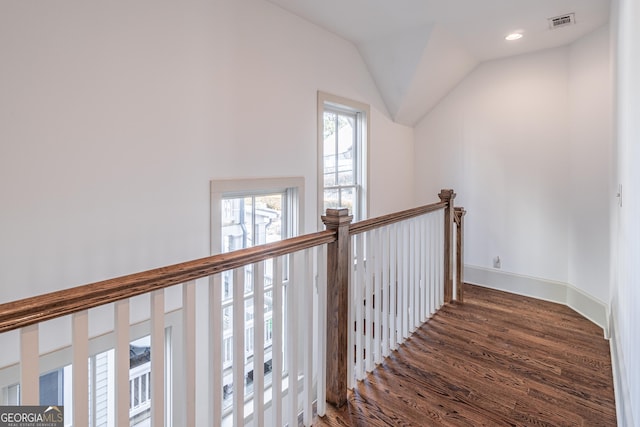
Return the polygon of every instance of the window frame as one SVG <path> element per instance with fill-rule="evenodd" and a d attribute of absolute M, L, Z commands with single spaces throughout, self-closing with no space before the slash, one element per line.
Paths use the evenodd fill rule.
<path fill-rule="evenodd" d="M 319 229 L 325 228 L 319 216 L 324 214 L 324 193 L 325 189 L 324 182 L 324 116 L 325 110 L 356 115 L 356 142 L 355 153 L 357 157 L 355 167 L 358 209 L 354 217 L 354 221 L 364 220 L 367 216 L 369 211 L 369 146 L 370 124 L 370 105 L 318 90 L 317 97 L 317 203 L 319 213 L 318 218 Z"/>
<path fill-rule="evenodd" d="M 222 207 L 222 199 L 234 196 L 242 196 L 248 193 L 257 194 L 268 194 L 289 191 L 289 197 L 297 200 L 289 200 L 288 204 L 291 210 L 290 214 L 286 219 L 287 225 L 293 236 L 303 232 L 304 228 L 303 218 L 304 194 L 304 177 L 277 177 L 271 178 L 225 179 L 210 181 L 211 202 L 210 225 L 211 236 L 210 241 L 210 251 L 211 255 L 222 253 L 222 227 L 220 214 Z"/>

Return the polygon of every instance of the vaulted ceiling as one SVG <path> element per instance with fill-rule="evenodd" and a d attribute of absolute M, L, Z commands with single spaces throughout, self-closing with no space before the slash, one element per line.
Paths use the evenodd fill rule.
<path fill-rule="evenodd" d="M 411 126 L 415 124 L 480 62 L 569 44 L 608 22 L 609 16 L 610 0 L 346 0 L 268 0 L 275 4 L 354 43 L 367 64 L 390 114 L 395 121 Z M 550 30 L 548 18 L 570 14 L 575 15 L 575 24 Z M 518 31 L 524 35 L 520 40 L 510 42 L 505 40 L 505 35 Z"/>

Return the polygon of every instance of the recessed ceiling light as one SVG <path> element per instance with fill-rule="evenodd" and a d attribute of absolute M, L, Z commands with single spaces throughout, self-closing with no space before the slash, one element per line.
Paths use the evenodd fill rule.
<path fill-rule="evenodd" d="M 523 37 L 524 36 L 520 33 L 513 33 L 508 35 L 504 38 L 508 41 L 514 41 L 519 39 Z"/>

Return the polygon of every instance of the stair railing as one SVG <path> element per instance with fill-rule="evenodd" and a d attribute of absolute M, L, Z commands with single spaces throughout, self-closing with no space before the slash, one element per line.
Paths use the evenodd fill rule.
<path fill-rule="evenodd" d="M 462 301 L 462 210 L 453 208 L 454 190 L 442 190 L 440 202 L 355 223 L 344 209 L 329 209 L 323 219 L 327 230 L 284 240 L 15 301 L 0 305 L 0 344 L 7 334 L 18 334 L 20 356 L 15 365 L 0 368 L 0 379 L 12 377 L 2 371 L 17 372 L 20 405 L 38 405 L 41 370 L 40 324 L 56 319 L 69 325 L 72 338 L 71 353 L 72 393 L 70 418 L 74 426 L 96 424 L 95 391 L 93 341 L 99 338 L 91 336 L 93 310 L 110 313 L 113 330 L 103 335 L 113 350 L 113 425 L 129 425 L 133 406 L 139 412 L 132 390 L 140 393 L 138 402 L 148 404 L 152 426 L 177 425 L 243 425 L 250 420 L 255 425 L 311 425 L 314 414 L 323 415 L 326 401 L 339 407 L 346 402 L 348 391 L 444 304 L 453 301 L 455 277 L 457 299 Z M 134 328 L 140 326 L 150 334 L 150 374 L 130 376 L 130 348 Z M 222 310 L 223 272 L 231 277 L 234 296 L 232 310 Z M 196 408 L 197 392 L 205 382 L 207 409 Z M 143 304 L 149 313 L 146 319 L 133 318 L 133 308 Z M 208 294 L 206 313 L 198 310 L 196 294 Z M 208 354 L 205 372 L 195 372 L 200 352 Z M 224 344 L 229 332 L 234 338 L 230 352 Z M 168 312 L 166 307 L 178 304 L 179 309 Z M 265 318 L 265 306 L 269 306 L 271 318 Z M 249 289 L 251 305 L 245 305 Z M 182 302 L 173 301 L 176 294 Z"/>

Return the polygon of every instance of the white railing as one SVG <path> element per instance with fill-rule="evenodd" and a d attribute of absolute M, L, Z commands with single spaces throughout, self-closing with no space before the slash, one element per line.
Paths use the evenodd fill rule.
<path fill-rule="evenodd" d="M 348 373 L 350 388 L 354 385 L 353 380 L 360 380 L 403 342 L 421 325 L 444 304 L 444 272 L 442 267 L 444 255 L 443 233 L 444 211 L 439 210 L 413 218 L 384 226 L 352 236 L 355 260 L 351 273 L 351 288 L 350 319 L 354 329 L 350 337 L 349 348 L 354 348 L 355 362 L 349 366 L 354 371 Z"/>
<path fill-rule="evenodd" d="M 91 397 L 90 358 L 105 351 L 113 351 L 109 390 L 101 405 L 110 405 L 109 412 L 115 414 L 107 425 L 119 426 L 137 422 L 143 412 L 150 411 L 150 419 L 143 425 L 160 426 L 198 426 L 204 418 L 208 425 L 242 425 L 269 426 L 298 425 L 299 416 L 307 426 L 312 423 L 314 403 L 325 390 L 317 384 L 317 378 L 323 378 L 324 357 L 319 357 L 319 324 L 325 324 L 326 310 L 318 312 L 319 291 L 327 288 L 319 280 L 326 276 L 326 264 L 319 264 L 326 256 L 324 246 L 335 238 L 332 232 L 322 232 L 281 242 L 143 273 L 1 306 L 0 321 L 4 330 L 16 329 L 10 324 L 36 322 L 0 336 L 1 341 L 15 339 L 19 345 L 15 363 L 0 369 L 0 404 L 9 404 L 9 390 L 19 390 L 19 404 L 36 405 L 40 404 L 39 376 L 44 370 L 42 360 L 53 357 L 62 366 L 72 363 L 73 375 L 65 381 L 72 397 L 73 412 L 66 425 L 95 425 L 96 397 Z M 72 343 L 47 355 L 39 343 L 48 332 L 48 323 L 39 321 L 58 317 L 60 311 L 70 311 L 84 303 L 89 306 L 59 320 L 57 326 L 71 331 Z M 231 323 L 233 334 L 232 366 L 223 365 L 224 308 L 228 308 L 228 300 L 223 303 L 221 290 L 222 270 L 233 276 L 233 295 Z M 151 361 L 130 369 L 130 343 L 141 335 L 150 335 Z M 207 371 L 209 386 L 203 390 L 210 396 L 201 400 L 213 403 L 199 410 L 195 407 L 198 376 Z M 113 331 L 94 337 L 89 337 L 89 330 L 96 329 L 93 318 L 102 323 L 113 324 Z M 196 354 L 209 351 L 207 370 L 198 373 Z M 208 308 L 203 312 L 196 303 L 196 295 L 209 293 Z M 268 317 L 264 312 L 266 291 L 272 311 Z M 229 373 L 232 382 L 226 385 L 222 380 Z M 139 295 L 118 299 L 120 293 Z M 113 304 L 100 304 L 100 296 L 108 303 L 113 299 Z M 244 351 L 247 344 L 254 348 L 252 352 Z M 225 407 L 225 384 L 229 403 Z M 265 276 L 265 264 L 270 271 Z M 205 342 L 196 338 L 206 336 Z"/>
<path fill-rule="evenodd" d="M 251 425 L 258 426 L 311 425 L 315 415 L 324 416 L 326 400 L 338 406 L 346 401 L 346 389 L 370 372 L 443 304 L 451 300 L 452 260 L 453 191 L 446 192 L 443 202 L 353 224 L 346 210 L 333 210 L 324 217 L 328 230 L 320 232 L 0 305 L 0 344 L 5 350 L 0 359 L 0 405 L 16 403 L 15 391 L 19 389 L 19 404 L 40 405 L 40 374 L 71 365 L 72 376 L 64 380 L 66 401 L 57 401 L 71 411 L 65 425 L 96 426 L 96 413 L 107 409 L 106 425 L 128 426 L 139 412 L 150 411 L 149 426 Z M 130 369 L 130 342 L 148 335 L 150 363 Z M 101 376 L 107 382 L 96 385 L 95 356 L 107 354 Z M 233 301 L 223 300 L 223 274 L 232 277 Z M 61 337 L 54 347 L 46 343 L 54 330 Z M 231 336 L 231 354 L 225 346 Z"/>

